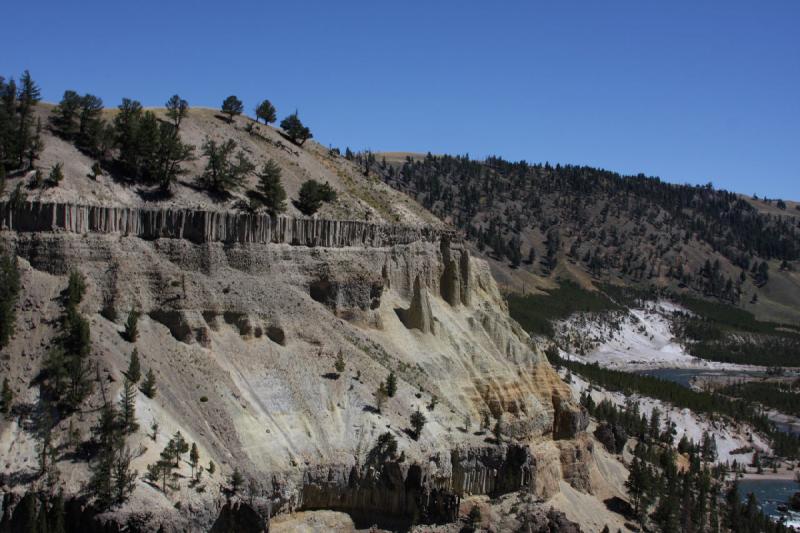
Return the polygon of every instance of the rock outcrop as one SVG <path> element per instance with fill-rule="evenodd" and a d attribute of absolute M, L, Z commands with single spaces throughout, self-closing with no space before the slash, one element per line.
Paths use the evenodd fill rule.
<path fill-rule="evenodd" d="M 221 212 L 205 210 L 115 207 L 53 203 L 26 202 L 18 207 L 3 201 L 0 205 L 0 229 L 22 232 L 45 232 L 60 231 L 83 234 L 91 232 L 135 236 L 150 240 L 160 238 L 184 239 L 194 243 L 220 242 L 229 243 L 283 243 L 293 245 L 329 247 L 383 247 L 421 241 L 435 242 L 444 236 L 451 238 L 452 234 L 427 227 L 379 224 L 348 220 L 330 220 L 311 218 L 273 217 L 267 214 L 255 214 L 236 212 Z"/>
<path fill-rule="evenodd" d="M 241 533 L 267 533 L 269 529 L 264 518 L 246 503 L 228 501 L 222 508 L 216 520 L 210 530 L 210 533 L 228 533 L 232 532 Z"/>
<path fill-rule="evenodd" d="M 553 438 L 557 439 L 571 439 L 585 430 L 588 424 L 589 420 L 588 412 L 581 406 L 568 401 L 562 394 L 553 394 L 554 420 Z"/>
<path fill-rule="evenodd" d="M 412 298 L 410 307 L 406 310 L 400 310 L 401 318 L 407 328 L 420 330 L 423 333 L 435 333 L 435 325 L 427 289 L 422 287 L 419 275 L 415 278 Z"/>
<path fill-rule="evenodd" d="M 469 254 L 464 248 L 457 249 L 453 246 L 452 237 L 448 235 L 441 235 L 440 248 L 444 270 L 441 276 L 440 287 L 440 296 L 452 306 L 456 306 L 460 304 L 469 305 Z"/>

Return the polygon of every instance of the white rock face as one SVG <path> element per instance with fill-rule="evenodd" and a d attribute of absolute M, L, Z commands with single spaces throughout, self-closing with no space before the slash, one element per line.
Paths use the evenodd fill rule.
<path fill-rule="evenodd" d="M 692 356 L 672 331 L 671 315 L 676 311 L 687 312 L 689 311 L 669 301 L 648 301 L 641 308 L 603 313 L 579 313 L 555 325 L 556 334 L 561 344 L 568 347 L 568 356 L 586 362 L 599 364 L 605 367 L 633 371 L 660 368 L 715 369 L 744 370 L 757 368 L 752 366 L 709 361 Z"/>

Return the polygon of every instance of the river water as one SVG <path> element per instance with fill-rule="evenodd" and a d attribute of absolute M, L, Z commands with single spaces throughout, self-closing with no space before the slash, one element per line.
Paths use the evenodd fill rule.
<path fill-rule="evenodd" d="M 763 372 L 731 370 L 711 369 L 662 368 L 653 369 L 638 371 L 637 373 L 650 376 L 677 383 L 688 388 L 694 378 L 703 377 L 724 377 L 734 382 L 738 376 L 743 376 L 763 376 Z"/>
<path fill-rule="evenodd" d="M 756 479 L 739 480 L 739 490 L 744 502 L 751 491 L 755 495 L 764 513 L 777 521 L 783 521 L 786 525 L 791 526 L 800 531 L 800 512 L 794 512 L 790 511 L 782 513 L 778 510 L 778 505 L 787 505 L 790 497 L 796 492 L 800 491 L 800 484 L 794 480 Z M 690 389 L 692 380 L 697 377 L 710 376 L 718 377 L 723 376 L 733 379 L 746 373 L 738 371 L 673 368 L 660 368 L 637 372 L 646 375 L 674 382 Z M 776 421 L 776 425 L 780 430 L 791 433 L 800 434 L 800 430 L 794 425 Z M 746 375 L 761 375 L 763 373 L 747 373 Z"/>
<path fill-rule="evenodd" d="M 782 513 L 778 511 L 778 506 L 787 504 L 789 499 L 795 492 L 800 491 L 800 484 L 793 480 L 751 479 L 739 480 L 739 490 L 744 502 L 751 491 L 755 495 L 764 513 L 777 521 L 785 520 L 787 525 L 800 529 L 800 513 L 792 512 Z"/>

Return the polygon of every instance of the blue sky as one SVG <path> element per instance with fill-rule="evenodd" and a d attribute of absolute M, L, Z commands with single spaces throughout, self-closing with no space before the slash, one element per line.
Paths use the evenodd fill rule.
<path fill-rule="evenodd" d="M 46 100 L 57 101 L 65 88 L 95 93 L 112 107 L 124 96 L 140 99 L 146 105 L 160 105 L 176 91 L 193 105 L 218 106 L 228 94 L 238 94 L 250 112 L 260 98 L 270 98 L 282 116 L 297 109 L 320 142 L 344 148 L 467 154 L 479 158 L 493 153 L 507 158 L 594 165 L 626 173 L 642 172 L 672 181 L 713 184 L 740 192 L 800 200 L 800 1 L 794 0 L 755 2 L 724 1 L 535 1 L 275 2 L 268 1 L 46 2 L 13 2 L 3 7 L 5 52 L 0 57 L 0 75 L 16 76 L 27 67 L 41 85 Z"/>

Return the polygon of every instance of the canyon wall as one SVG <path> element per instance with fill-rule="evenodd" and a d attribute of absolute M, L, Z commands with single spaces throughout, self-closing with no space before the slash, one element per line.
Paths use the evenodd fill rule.
<path fill-rule="evenodd" d="M 14 207 L 0 203 L 0 246 L 15 250 L 23 269 L 25 327 L 20 327 L 10 350 L 20 355 L 12 371 L 19 397 L 34 403 L 36 391 L 28 387 L 48 349 L 48 325 L 57 323 L 67 272 L 78 269 L 86 278 L 87 290 L 80 309 L 91 321 L 93 356 L 107 375 L 108 393 L 116 398 L 131 351 L 136 347 L 143 366 L 157 373 L 159 392 L 154 402 L 140 397 L 137 408 L 141 429 L 157 423 L 163 430 L 155 443 L 141 430 L 130 439 L 147 443 L 148 453 L 133 463 L 143 473 L 176 430 L 198 445 L 203 461 L 214 460 L 221 472 L 206 476 L 207 492 L 200 494 L 185 487 L 170 495 L 139 487 L 127 508 L 158 509 L 158 520 L 208 530 L 210 507 L 234 467 L 262 485 L 275 511 L 334 508 L 371 521 L 450 522 L 457 517 L 459 498 L 473 494 L 497 495 L 522 490 L 551 495 L 562 474 L 557 452 L 534 455 L 534 444 L 572 438 L 586 427 L 585 414 L 569 400 L 569 391 L 528 337 L 508 316 L 504 301 L 485 262 L 474 259 L 452 233 L 429 228 L 193 210 L 125 208 L 31 202 Z M 125 313 L 132 308 L 141 312 L 139 340 L 132 344 L 120 336 Z M 64 493 L 75 493 L 88 475 L 83 464 L 60 464 L 70 474 Z M 392 371 L 398 380 L 397 392 L 378 409 L 375 392 Z M 383 434 L 397 439 L 396 454 L 375 460 L 372 451 Z M 407 430 L 411 413 L 422 410 L 428 423 L 414 439 Z M 502 424 L 503 436 L 499 444 L 481 425 L 484 419 Z M 70 428 L 64 420 L 55 431 L 63 437 Z M 347 363 L 344 371 L 333 366 L 338 355 Z M 102 401 L 98 393 L 87 402 L 96 409 Z M 88 416 L 81 429 L 88 435 L 93 420 Z M 23 471 L 29 463 L 20 461 L 12 466 Z"/>

